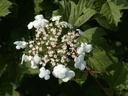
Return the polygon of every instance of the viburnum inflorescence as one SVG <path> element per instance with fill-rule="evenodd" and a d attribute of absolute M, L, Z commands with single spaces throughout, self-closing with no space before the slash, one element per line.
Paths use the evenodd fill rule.
<path fill-rule="evenodd" d="M 85 55 L 86 51 L 88 54 L 92 49 L 92 45 L 84 42 L 77 42 L 77 38 L 82 35 L 83 37 L 86 34 L 79 29 L 73 29 L 73 26 L 70 24 L 64 21 L 61 21 L 61 16 L 56 16 L 52 17 L 49 21 L 44 18 L 43 15 L 37 15 L 36 17 L 35 15 L 35 20 L 29 23 L 27 27 L 29 28 L 27 29 L 32 29 L 33 27 L 36 29 L 35 32 L 35 37 L 34 39 L 27 42 L 23 41 L 17 41 L 13 43 L 16 45 L 16 49 L 23 49 L 25 48 L 24 54 L 22 56 L 21 64 L 23 64 L 23 62 L 31 62 L 31 68 L 36 69 L 34 68 L 39 68 L 39 77 L 44 79 L 47 80 L 50 78 L 50 73 L 51 73 L 57 78 L 62 79 L 62 81 L 66 82 L 68 81 L 75 76 L 75 72 L 69 68 L 68 69 L 68 64 L 72 61 L 74 62 L 74 66 L 75 68 L 79 68 L 80 70 L 84 70 L 86 66 Z"/>

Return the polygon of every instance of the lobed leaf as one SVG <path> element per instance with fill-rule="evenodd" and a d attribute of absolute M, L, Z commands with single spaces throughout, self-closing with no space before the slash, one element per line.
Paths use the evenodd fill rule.
<path fill-rule="evenodd" d="M 85 83 L 86 79 L 87 81 L 88 73 L 85 71 L 75 70 L 75 77 L 72 79 L 75 80 L 78 84 L 83 85 L 81 84 Z"/>
<path fill-rule="evenodd" d="M 113 31 L 117 31 L 117 27 L 115 27 L 115 24 L 109 24 L 108 18 L 107 20 L 105 17 L 98 16 L 95 18 L 98 23 L 103 27 L 109 30 Z"/>
<path fill-rule="evenodd" d="M 62 16 L 62 20 L 64 20 L 68 22 L 77 28 L 79 27 L 86 22 L 94 15 L 96 14 L 96 11 L 91 8 L 92 6 L 93 1 L 92 3 L 92 1 L 84 0 L 79 0 L 79 1 L 76 5 L 74 2 L 70 1 L 63 0 L 65 1 L 61 1 L 60 4 L 60 9 L 53 12 L 53 14 L 58 14 L 56 15 L 61 14 Z M 89 7 L 90 5 L 90 9 Z"/>
<path fill-rule="evenodd" d="M 74 25 L 75 26 L 79 27 L 80 26 L 89 20 L 92 16 L 96 14 L 96 11 L 92 9 L 88 8 L 86 10 L 86 7 L 83 11 L 83 15 L 79 16 L 79 17 L 76 21 Z"/>
<path fill-rule="evenodd" d="M 126 0 L 110 0 L 114 2 L 115 2 L 116 5 L 121 9 L 128 9 L 128 1 Z"/>
<path fill-rule="evenodd" d="M 17 86 L 10 82 L 2 82 L 0 85 L 0 96 L 19 96 L 19 93 L 15 91 L 16 87 Z"/>
<path fill-rule="evenodd" d="M 89 55 L 88 62 L 88 66 L 89 66 L 93 69 L 97 71 L 104 72 L 105 72 L 105 71 L 108 67 L 116 62 L 117 62 L 117 58 L 114 57 L 112 53 L 113 49 L 112 51 L 111 45 L 110 47 L 107 42 L 103 36 L 106 34 L 104 30 L 100 28 L 94 27 L 96 28 L 92 28 L 85 31 L 87 39 L 89 42 L 90 43 L 93 45 L 93 50 L 91 55 Z"/>
<path fill-rule="evenodd" d="M 43 9 L 40 4 L 44 1 L 42 0 L 34 0 L 35 8 L 34 9 L 36 13 L 38 13 L 43 10 Z"/>
<path fill-rule="evenodd" d="M 38 74 L 39 73 L 39 69 L 38 68 L 34 69 L 31 68 L 31 66 L 30 62 L 25 62 L 25 64 L 21 65 L 23 71 L 24 68 L 24 73 L 31 74 Z"/>
<path fill-rule="evenodd" d="M 122 94 L 127 94 L 128 92 L 127 93 L 128 89 L 128 74 L 127 76 L 128 70 L 128 65 L 126 65 L 120 62 L 121 63 L 117 63 L 114 65 L 109 66 L 109 67 L 106 72 L 106 74 L 104 74 L 104 77 L 110 86 L 110 87 L 114 88 L 117 95 L 118 96 L 126 96 Z"/>
<path fill-rule="evenodd" d="M 119 7 L 113 2 L 109 1 L 106 1 L 103 5 L 101 9 L 100 14 L 101 14 L 106 17 L 109 22 L 109 24 L 115 24 L 116 27 L 120 21 L 121 15 Z"/>
<path fill-rule="evenodd" d="M 4 17 L 10 13 L 12 12 L 9 11 L 9 7 L 10 9 L 12 4 L 10 1 L 6 0 L 0 0 L 0 17 Z"/>
<path fill-rule="evenodd" d="M 103 36 L 106 34 L 104 30 L 100 28 L 95 27 L 97 28 L 92 28 L 85 31 L 87 39 L 93 46 L 93 51 L 91 55 L 89 55 L 88 60 L 88 65 L 91 69 L 101 72 L 102 78 L 103 78 L 107 81 L 109 85 L 111 90 L 115 91 L 117 95 L 118 96 L 122 95 L 123 96 L 123 94 L 127 94 L 128 89 L 127 85 L 128 87 L 128 74 L 127 76 L 128 70 L 128 65 L 118 61 L 117 57 L 114 56 L 115 50 L 114 52 L 114 47 L 109 45 Z M 124 91 L 125 90 L 127 91 Z"/>

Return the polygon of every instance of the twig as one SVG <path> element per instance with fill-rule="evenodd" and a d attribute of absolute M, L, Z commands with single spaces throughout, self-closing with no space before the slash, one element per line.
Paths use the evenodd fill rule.
<path fill-rule="evenodd" d="M 93 71 L 93 72 L 86 67 L 86 69 L 94 79 L 104 92 L 106 95 L 106 96 L 110 96 L 109 95 L 100 83 L 94 76 L 94 74 L 92 74 L 96 71 Z M 99 72 L 98 71 L 98 73 L 99 73 Z"/>

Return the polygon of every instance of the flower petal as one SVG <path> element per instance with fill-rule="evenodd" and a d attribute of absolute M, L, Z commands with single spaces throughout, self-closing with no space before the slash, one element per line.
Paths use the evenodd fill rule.
<path fill-rule="evenodd" d="M 86 66 L 86 62 L 83 60 L 82 60 L 79 65 L 78 67 L 80 70 L 84 70 Z"/>
<path fill-rule="evenodd" d="M 37 64 L 39 64 L 40 60 L 41 62 L 41 57 L 38 56 L 38 54 L 36 54 L 33 59 L 33 61 Z"/>
<path fill-rule="evenodd" d="M 28 60 L 28 56 L 24 54 L 22 56 L 21 64 L 23 64 L 23 61 L 27 62 Z"/>
<path fill-rule="evenodd" d="M 36 20 L 40 20 L 44 18 L 43 15 L 39 14 L 41 15 L 36 15 L 35 18 Z"/>
<path fill-rule="evenodd" d="M 45 75 L 44 79 L 47 80 L 51 79 L 50 78 L 50 75 Z"/>
<path fill-rule="evenodd" d="M 37 65 L 33 62 L 35 61 L 31 61 L 31 68 L 33 69 L 37 68 Z"/>
<path fill-rule="evenodd" d="M 27 25 L 28 29 L 32 29 L 33 25 L 33 22 L 31 22 Z"/>
<path fill-rule="evenodd" d="M 18 49 L 18 50 L 22 48 L 23 49 L 27 46 L 27 42 L 23 41 L 15 41 L 14 44 L 16 45 L 16 49 Z"/>
<path fill-rule="evenodd" d="M 59 21 L 62 16 L 55 16 L 50 19 L 50 20 L 55 21 Z"/>
<path fill-rule="evenodd" d="M 42 67 L 40 69 L 39 77 L 42 78 L 45 76 L 45 69 L 46 68 Z"/>
<path fill-rule="evenodd" d="M 16 49 L 19 50 L 20 48 L 20 46 L 16 46 Z"/>
<path fill-rule="evenodd" d="M 92 49 L 92 45 L 90 44 L 85 44 L 85 52 L 89 53 Z"/>
<path fill-rule="evenodd" d="M 69 69 L 69 71 L 67 73 L 66 77 L 62 79 L 65 83 L 66 82 L 68 81 L 75 76 L 75 72 Z"/>
<path fill-rule="evenodd" d="M 38 29 L 38 28 L 42 27 L 39 25 L 41 25 L 41 21 L 40 20 L 37 20 L 33 21 L 33 26 Z"/>

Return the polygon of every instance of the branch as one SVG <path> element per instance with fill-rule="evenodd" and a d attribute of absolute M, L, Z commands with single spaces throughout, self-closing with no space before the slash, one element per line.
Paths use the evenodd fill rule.
<path fill-rule="evenodd" d="M 93 71 L 89 70 L 87 66 L 86 69 L 89 73 L 94 79 L 100 87 L 104 92 L 106 95 L 106 96 L 110 96 L 108 93 L 101 84 L 94 76 L 94 73 L 98 73 L 99 74 L 101 72 Z"/>

